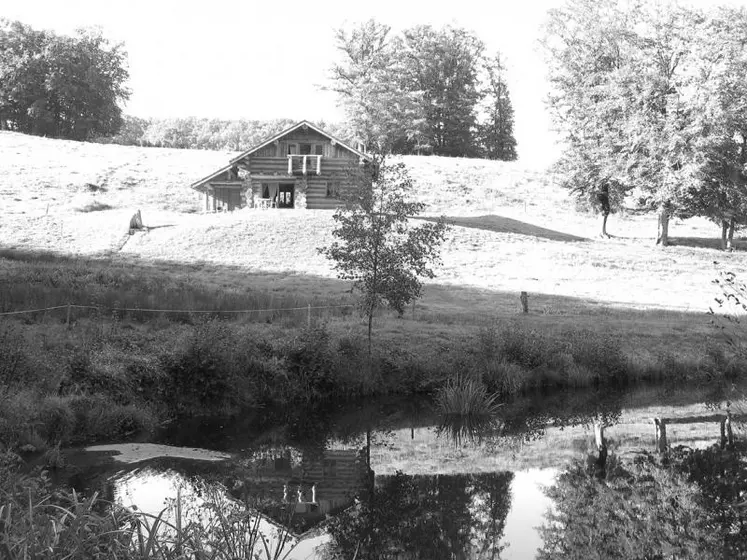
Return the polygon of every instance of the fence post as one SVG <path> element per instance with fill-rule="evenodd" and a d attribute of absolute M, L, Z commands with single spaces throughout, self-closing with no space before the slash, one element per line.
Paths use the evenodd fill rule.
<path fill-rule="evenodd" d="M 522 291 L 520 297 L 522 308 L 523 314 L 527 314 L 529 310 L 528 305 L 528 294 L 526 291 Z"/>
<path fill-rule="evenodd" d="M 311 305 L 309 302 L 307 312 L 307 326 L 310 330 L 311 326 Z"/>
<path fill-rule="evenodd" d="M 727 411 L 726 417 L 722 418 L 720 423 L 721 441 L 721 448 L 724 449 L 727 444 L 731 447 L 733 444 L 733 435 L 731 421 L 731 416 L 730 411 Z"/>
<path fill-rule="evenodd" d="M 667 446 L 666 423 L 665 419 L 659 418 L 653 418 L 656 432 L 656 448 L 659 453 L 663 453 L 666 452 Z"/>
<path fill-rule="evenodd" d="M 69 331 L 70 328 L 71 312 L 71 304 L 69 303 L 67 304 L 66 323 L 66 327 Z"/>

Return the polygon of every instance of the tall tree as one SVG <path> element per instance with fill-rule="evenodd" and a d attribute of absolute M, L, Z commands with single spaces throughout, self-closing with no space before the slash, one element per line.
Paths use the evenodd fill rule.
<path fill-rule="evenodd" d="M 337 46 L 342 55 L 342 61 L 332 67 L 330 90 L 337 92 L 348 119 L 358 137 L 375 153 L 388 153 L 404 141 L 411 141 L 420 136 L 422 121 L 422 108 L 419 103 L 419 92 L 402 89 L 402 61 L 399 51 L 399 40 L 390 36 L 391 28 L 372 19 L 359 25 L 350 31 L 339 29 L 336 36 Z"/>
<path fill-rule="evenodd" d="M 477 123 L 476 107 L 480 99 L 479 84 L 480 65 L 485 44 L 470 31 L 450 25 L 438 30 L 426 24 L 405 30 L 400 53 L 404 60 L 404 78 L 406 91 L 421 92 L 420 101 L 425 121 L 425 136 L 435 155 L 460 156 L 473 156 L 477 153 L 475 138 Z"/>
<path fill-rule="evenodd" d="M 516 142 L 513 131 L 514 125 L 514 112 L 504 74 L 505 70 L 499 52 L 491 58 L 485 59 L 484 68 L 486 74 L 482 105 L 486 118 L 479 128 L 480 139 L 484 156 L 488 158 L 506 161 L 511 161 L 517 159 Z"/>
<path fill-rule="evenodd" d="M 684 193 L 697 183 L 694 168 L 693 132 L 688 120 L 692 113 L 686 103 L 687 71 L 692 68 L 695 52 L 689 48 L 692 34 L 702 32 L 698 12 L 668 5 L 651 6 L 643 2 L 635 2 L 622 9 L 616 1 L 569 0 L 563 8 L 551 11 L 545 39 L 552 90 L 549 99 L 551 111 L 558 126 L 566 135 L 568 147 L 565 157 L 581 168 L 588 162 L 597 168 L 586 173 L 587 178 L 597 178 L 580 187 L 584 190 L 599 189 L 600 185 L 615 186 L 618 195 L 635 194 L 639 207 L 659 212 L 659 243 L 667 245 L 669 218 L 682 212 Z"/>
<path fill-rule="evenodd" d="M 124 85 L 129 76 L 126 67 L 126 55 L 121 44 L 112 45 L 97 29 L 79 30 L 74 37 L 61 36 L 48 32 L 39 32 L 18 22 L 0 21 L 0 121 L 4 127 L 35 134 L 43 134 L 79 140 L 89 139 L 95 136 L 116 134 L 122 123 L 122 113 L 118 103 L 129 98 L 129 91 Z"/>

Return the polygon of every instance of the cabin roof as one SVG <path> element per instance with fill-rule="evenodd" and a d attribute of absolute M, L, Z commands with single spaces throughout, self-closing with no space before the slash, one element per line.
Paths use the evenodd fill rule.
<path fill-rule="evenodd" d="M 230 162 L 228 165 L 195 182 L 190 185 L 192 189 L 197 189 L 215 177 L 231 169 L 235 164 Z"/>
<path fill-rule="evenodd" d="M 302 120 L 294 125 L 282 131 L 263 142 L 242 153 L 231 160 L 231 164 L 235 164 L 239 161 L 290 133 L 300 128 L 305 126 L 328 138 L 358 156 L 370 161 L 372 157 L 350 146 L 344 142 L 328 133 L 306 120 Z"/>

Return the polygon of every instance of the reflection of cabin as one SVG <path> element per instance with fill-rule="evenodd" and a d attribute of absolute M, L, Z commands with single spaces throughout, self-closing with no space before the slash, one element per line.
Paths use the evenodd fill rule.
<path fill-rule="evenodd" d="M 205 211 L 230 211 L 244 207 L 263 208 L 288 208 L 333 209 L 340 205 L 340 194 L 354 186 L 356 174 L 355 170 L 372 159 L 365 153 L 339 140 L 307 121 L 302 121 L 233 158 L 228 165 L 190 186 L 201 193 Z"/>
<path fill-rule="evenodd" d="M 288 450 L 270 450 L 251 460 L 243 474 L 243 491 L 264 503 L 263 513 L 278 522 L 290 524 L 290 528 L 296 535 L 300 535 L 326 518 L 343 510 L 352 504 L 354 498 L 365 486 L 367 470 L 365 452 L 353 450 L 326 450 L 320 455 L 310 456 L 304 453 L 292 453 Z"/>

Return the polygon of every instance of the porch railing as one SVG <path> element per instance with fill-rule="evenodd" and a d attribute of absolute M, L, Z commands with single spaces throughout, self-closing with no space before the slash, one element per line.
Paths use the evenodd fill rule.
<path fill-rule="evenodd" d="M 288 175 L 299 174 L 306 175 L 314 172 L 318 175 L 321 174 L 321 155 L 304 155 L 288 154 Z"/>

